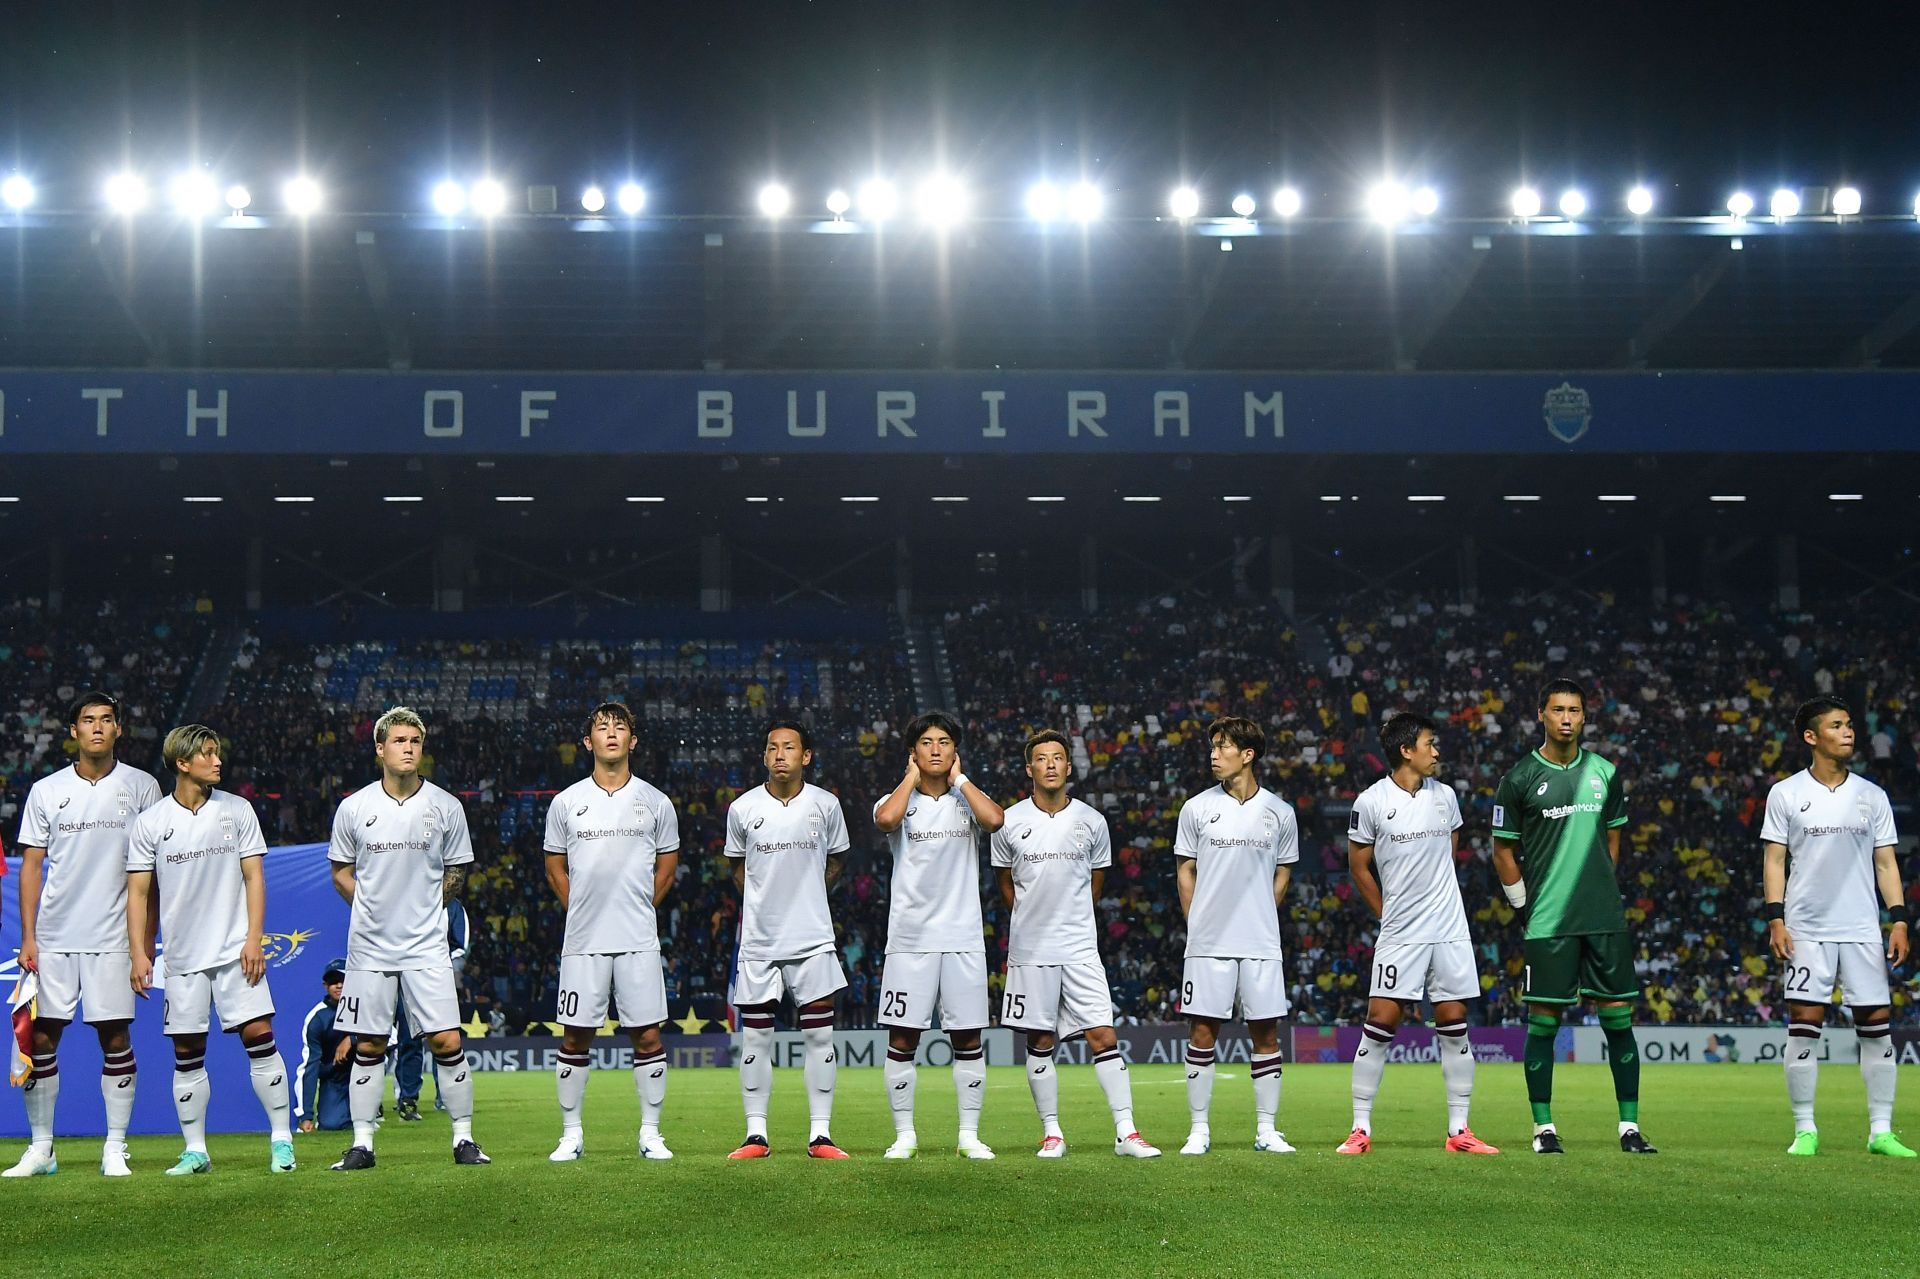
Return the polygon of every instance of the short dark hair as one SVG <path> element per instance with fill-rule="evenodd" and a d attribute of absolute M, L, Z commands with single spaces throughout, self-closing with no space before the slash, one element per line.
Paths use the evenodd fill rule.
<path fill-rule="evenodd" d="M 90 706 L 103 705 L 112 711 L 115 722 L 119 722 L 119 704 L 113 696 L 103 691 L 89 690 L 79 695 L 69 706 L 68 717 L 69 726 L 77 724 L 83 712 Z"/>
<path fill-rule="evenodd" d="M 1238 749 L 1252 751 L 1256 760 L 1264 756 L 1266 741 L 1264 730 L 1257 724 L 1248 718 L 1236 716 L 1226 716 L 1215 719 L 1208 725 L 1207 734 L 1209 742 L 1223 737 Z"/>
<path fill-rule="evenodd" d="M 960 728 L 955 719 L 945 711 L 933 710 L 924 713 L 914 718 L 906 727 L 905 736 L 910 745 L 917 742 L 919 738 L 932 729 L 938 729 L 945 732 L 958 746 L 960 740 Z"/>
<path fill-rule="evenodd" d="M 1039 746 L 1050 743 L 1060 745 L 1068 754 L 1071 760 L 1071 744 L 1068 738 L 1058 730 L 1045 729 L 1035 733 L 1026 740 L 1023 752 L 1024 761 L 1030 764 L 1034 752 Z"/>
<path fill-rule="evenodd" d="M 1403 712 L 1392 716 L 1382 728 L 1380 738 L 1386 757 L 1387 766 L 1390 770 L 1398 767 L 1403 761 L 1402 751 L 1411 750 L 1416 746 L 1422 731 L 1438 735 L 1433 721 L 1426 717 L 1415 713 Z"/>
<path fill-rule="evenodd" d="M 1584 709 L 1588 700 L 1587 692 L 1581 684 L 1569 678 L 1561 677 L 1549 681 L 1542 687 L 1539 697 L 1537 710 L 1543 713 L 1549 700 L 1556 695 L 1571 695 L 1579 699 Z"/>
<path fill-rule="evenodd" d="M 1838 711 L 1851 717 L 1851 709 L 1845 701 L 1830 695 L 1820 695 L 1803 702 L 1796 711 L 1794 720 L 1797 732 L 1802 735 L 1814 730 L 1819 720 L 1828 714 Z"/>
<path fill-rule="evenodd" d="M 811 752 L 813 748 L 809 732 L 805 726 L 796 720 L 790 719 L 776 719 L 768 725 L 765 736 L 768 740 L 774 732 L 784 730 L 792 731 L 798 736 L 803 752 Z"/>
<path fill-rule="evenodd" d="M 582 732 L 583 737 L 590 737 L 595 723 L 603 717 L 624 725 L 632 732 L 637 734 L 637 725 L 631 709 L 624 703 L 616 701 L 607 701 L 598 705 L 587 715 Z"/>

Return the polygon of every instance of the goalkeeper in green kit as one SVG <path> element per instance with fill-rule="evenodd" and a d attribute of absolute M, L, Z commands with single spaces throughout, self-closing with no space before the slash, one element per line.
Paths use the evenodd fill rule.
<path fill-rule="evenodd" d="M 1655 1154 L 1638 1127 L 1639 1054 L 1632 1029 L 1631 1002 L 1641 995 L 1616 872 L 1626 815 L 1623 789 L 1612 762 L 1581 746 L 1586 716 L 1586 691 L 1571 679 L 1555 679 L 1543 688 L 1538 711 L 1545 735 L 1542 744 L 1506 774 L 1496 791 L 1492 829 L 1494 867 L 1510 904 L 1526 913 L 1524 997 L 1528 1005 L 1525 1067 L 1534 1128 L 1533 1150 L 1541 1155 L 1565 1153 L 1551 1116 L 1554 1046 L 1563 1010 L 1585 998 L 1594 1001 L 1605 1036 L 1619 1110 L 1619 1141 L 1623 1153 Z"/>

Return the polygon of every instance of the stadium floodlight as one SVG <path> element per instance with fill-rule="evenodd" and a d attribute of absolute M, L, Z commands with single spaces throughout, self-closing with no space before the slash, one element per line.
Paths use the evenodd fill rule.
<path fill-rule="evenodd" d="M 250 206 L 252 198 L 249 189 L 240 183 L 228 186 L 224 196 L 225 206 L 236 216 L 240 216 Z"/>
<path fill-rule="evenodd" d="M 1077 222 L 1089 223 L 1098 219 L 1102 214 L 1104 207 L 1104 196 L 1100 189 L 1091 182 L 1082 180 L 1067 191 L 1066 206 L 1068 216 Z"/>
<path fill-rule="evenodd" d="M 1746 495 L 1740 494 L 1711 494 L 1709 500 L 1714 503 L 1743 503 L 1747 501 Z"/>
<path fill-rule="evenodd" d="M 1584 216 L 1589 206 L 1587 196 L 1579 190 L 1570 188 L 1562 193 L 1558 202 L 1558 207 L 1563 217 L 1569 220 L 1576 220 Z"/>
<path fill-rule="evenodd" d="M 1862 205 L 1861 193 L 1856 187 L 1842 186 L 1833 193 L 1831 205 L 1833 213 L 1841 218 L 1859 215 Z"/>
<path fill-rule="evenodd" d="M 1409 494 L 1406 500 L 1411 503 L 1439 503 L 1447 500 L 1445 495 L 1437 494 Z"/>
<path fill-rule="evenodd" d="M 604 190 L 596 185 L 590 185 L 583 192 L 580 199 L 581 206 L 584 211 L 591 214 L 601 213 L 606 208 L 606 196 Z"/>
<path fill-rule="evenodd" d="M 1257 203 L 1252 195 L 1244 192 L 1235 196 L 1230 204 L 1235 215 L 1243 219 L 1251 218 L 1257 207 Z"/>
<path fill-rule="evenodd" d="M 131 173 L 120 173 L 106 180 L 103 191 L 105 202 L 114 212 L 124 216 L 131 216 L 141 211 L 148 205 L 149 193 L 146 184 L 140 177 Z"/>
<path fill-rule="evenodd" d="M 1510 198 L 1510 204 L 1514 217 L 1521 219 L 1529 219 L 1539 215 L 1542 207 L 1541 197 L 1537 191 L 1530 187 L 1523 186 L 1513 191 Z"/>
<path fill-rule="evenodd" d="M 1849 493 L 1837 492 L 1828 494 L 1828 500 L 1835 502 L 1858 502 L 1864 500 L 1864 495 L 1860 493 Z"/>
<path fill-rule="evenodd" d="M 1774 190 L 1770 198 L 1769 211 L 1776 220 L 1791 218 L 1798 215 L 1802 206 L 1798 193 L 1791 189 L 1782 188 Z"/>
<path fill-rule="evenodd" d="M 1628 503 L 1637 502 L 1638 498 L 1636 494 L 1614 493 L 1603 493 L 1596 496 L 1598 501 L 1610 503 Z"/>
<path fill-rule="evenodd" d="M 1040 181 L 1028 189 L 1025 204 L 1028 215 L 1037 222 L 1047 223 L 1059 218 L 1063 205 L 1061 193 L 1051 182 Z"/>
<path fill-rule="evenodd" d="M 195 504 L 218 504 L 224 501 L 223 496 L 213 495 L 186 495 L 181 499 L 184 503 Z"/>
<path fill-rule="evenodd" d="M 616 194 L 616 203 L 621 212 L 628 216 L 636 216 L 646 209 L 648 196 L 643 186 L 633 182 L 627 182 L 620 187 Z"/>
<path fill-rule="evenodd" d="M 887 221 L 897 213 L 899 202 L 898 192 L 892 183 L 884 179 L 874 178 L 862 184 L 858 191 L 857 206 L 861 218 L 866 221 L 876 223 Z"/>
<path fill-rule="evenodd" d="M 792 200 L 790 191 L 784 186 L 776 182 L 764 185 L 758 193 L 757 201 L 760 212 L 765 216 L 771 218 L 778 218 L 787 214 L 791 208 Z"/>
<path fill-rule="evenodd" d="M 1432 218 L 1437 212 L 1441 201 L 1436 189 L 1430 186 L 1422 186 L 1413 193 L 1411 204 L 1414 213 L 1424 218 Z"/>
<path fill-rule="evenodd" d="M 1174 217 L 1183 221 L 1193 218 L 1198 214 L 1200 206 L 1200 198 L 1196 190 L 1190 186 L 1182 185 L 1171 192 L 1169 199 L 1169 209 Z"/>
<path fill-rule="evenodd" d="M 628 503 L 643 504 L 658 504 L 665 503 L 667 499 L 663 496 L 657 495 L 631 495 L 625 498 Z"/>
<path fill-rule="evenodd" d="M 477 180 L 469 191 L 469 202 L 475 214 L 483 218 L 491 218 L 499 216 L 505 212 L 507 201 L 507 193 L 504 184 L 491 177 Z"/>
<path fill-rule="evenodd" d="M 0 185 L 0 199 L 9 208 L 15 211 L 23 210 L 31 205 L 36 197 L 35 187 L 31 180 L 20 174 L 11 174 Z"/>
<path fill-rule="evenodd" d="M 1736 219 L 1744 219 L 1750 215 L 1754 207 L 1754 202 L 1751 196 L 1743 191 L 1736 191 L 1728 199 L 1726 205 L 1729 214 Z"/>
<path fill-rule="evenodd" d="M 459 214 L 466 208 L 467 200 L 466 190 L 456 182 L 449 180 L 438 183 L 434 188 L 432 194 L 432 201 L 435 211 L 443 216 L 451 217 Z"/>
<path fill-rule="evenodd" d="M 287 212 L 299 217 L 311 216 L 319 211 L 324 200 L 319 184 L 311 177 L 300 175 L 287 180 L 282 187 L 282 202 Z"/>
<path fill-rule="evenodd" d="M 1271 202 L 1274 213 L 1281 218 L 1290 218 L 1299 214 L 1302 208 L 1302 198 L 1298 190 L 1290 186 L 1282 186 L 1274 192 Z"/>
<path fill-rule="evenodd" d="M 1654 205 L 1654 197 L 1652 191 L 1644 185 L 1636 185 L 1627 193 L 1626 204 L 1629 211 L 1634 217 L 1644 217 L 1652 212 Z"/>
<path fill-rule="evenodd" d="M 1249 502 L 1253 499 L 1251 495 L 1237 494 L 1231 495 L 1222 495 L 1222 502 L 1236 503 Z"/>
<path fill-rule="evenodd" d="M 945 174 L 935 174 L 924 180 L 916 191 L 916 208 L 921 219 L 933 227 L 949 227 L 965 219 L 968 213 L 970 201 L 967 191 L 957 178 Z"/>
<path fill-rule="evenodd" d="M 851 199 L 844 189 L 834 188 L 826 198 L 826 206 L 831 215 L 837 220 L 843 217 L 851 206 Z"/>
<path fill-rule="evenodd" d="M 220 206 L 220 189 L 211 175 L 203 171 L 191 171 L 176 178 L 170 186 L 171 199 L 177 212 L 186 217 L 201 217 L 213 214 Z"/>
<path fill-rule="evenodd" d="M 317 499 L 310 495 L 276 495 L 272 500 L 277 504 L 313 504 Z"/>
<path fill-rule="evenodd" d="M 1405 188 L 1398 183 L 1387 181 L 1376 184 L 1369 189 L 1366 196 L 1366 209 L 1371 220 L 1390 226 L 1405 219 L 1411 210 L 1411 198 Z"/>

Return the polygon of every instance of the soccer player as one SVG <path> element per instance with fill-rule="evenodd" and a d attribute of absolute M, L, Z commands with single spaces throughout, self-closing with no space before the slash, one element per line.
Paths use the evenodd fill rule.
<path fill-rule="evenodd" d="M 1909 921 L 1897 859 L 1894 817 L 1885 791 L 1848 769 L 1855 750 L 1855 730 L 1849 708 L 1840 700 L 1825 695 L 1803 703 L 1796 713 L 1795 726 L 1812 752 L 1809 767 L 1771 787 L 1762 828 L 1764 892 L 1771 950 L 1784 964 L 1789 1026 L 1785 1071 L 1795 1131 L 1789 1155 L 1812 1156 L 1819 1150 L 1814 1114 L 1818 1067 L 1816 1054 L 1827 1007 L 1837 984 L 1852 1011 L 1868 1105 L 1870 1153 L 1905 1158 L 1917 1155 L 1891 1131 L 1897 1071 L 1891 1033 L 1887 962 L 1904 963 L 1909 951 Z M 1883 900 L 1892 925 L 1883 945 L 1879 915 Z"/>
<path fill-rule="evenodd" d="M 1594 1000 L 1605 1036 L 1618 1109 L 1620 1147 L 1625 1154 L 1656 1154 L 1637 1126 L 1640 1062 L 1629 1003 L 1641 994 L 1617 876 L 1622 830 L 1628 822 L 1622 783 L 1611 761 L 1584 749 L 1580 741 L 1586 720 L 1586 693 L 1580 684 L 1565 678 L 1549 681 L 1542 689 L 1537 711 L 1544 730 L 1543 743 L 1507 773 L 1496 790 L 1493 817 L 1493 864 L 1508 902 L 1526 913 L 1524 997 L 1528 1005 L 1525 1069 L 1534 1125 L 1533 1151 L 1547 1156 L 1565 1153 L 1551 1116 L 1554 1046 L 1563 1010 L 1585 997 Z"/>
<path fill-rule="evenodd" d="M 747 1137 L 730 1159 L 762 1158 L 768 1156 L 767 1115 L 772 1079 L 773 1024 L 783 995 L 792 997 L 805 1048 L 804 1073 L 810 1120 L 808 1156 L 829 1159 L 848 1158 L 829 1135 L 837 1073 L 834 1043 L 834 995 L 848 984 L 837 957 L 827 893 L 838 880 L 849 841 L 839 798 L 803 778 L 813 758 L 809 732 L 798 722 L 782 719 L 768 726 L 763 755 L 768 781 L 734 800 L 727 813 L 725 855 L 734 859 L 733 880 L 743 897 L 737 964 L 730 1000 L 740 1011 L 742 1030 L 740 1078 Z"/>
<path fill-rule="evenodd" d="M 23 970 L 39 974 L 38 1012 L 32 1026 L 30 1075 L 23 1088 L 30 1133 L 30 1147 L 4 1177 L 56 1174 L 54 1117 L 59 1088 L 57 1052 L 64 1031 L 84 1002 L 85 1019 L 95 1027 L 103 1057 L 101 1085 L 108 1128 L 100 1162 L 103 1176 L 130 1176 L 125 1138 L 133 1109 L 136 1069 L 129 1028 L 135 1013 L 127 919 L 126 859 L 129 829 L 140 812 L 160 800 L 160 789 L 150 774 L 115 760 L 115 747 L 123 729 L 116 701 L 103 692 L 85 692 L 72 703 L 67 720 L 76 749 L 74 763 L 34 783 L 24 805 L 18 841 L 23 855 L 19 886 L 22 936 L 19 963 Z"/>
<path fill-rule="evenodd" d="M 251 1085 L 270 1121 L 270 1172 L 294 1171 L 290 1093 L 285 1062 L 275 1043 L 262 937 L 265 919 L 264 839 L 251 803 L 215 788 L 223 775 L 219 736 L 207 726 L 196 724 L 174 728 L 162 742 L 163 759 L 176 776 L 172 795 L 144 811 L 133 825 L 126 858 L 132 987 L 144 999 L 154 983 L 147 910 L 156 890 L 161 907 L 165 965 L 163 1031 L 174 1045 L 173 1093 L 186 1148 L 168 1176 L 209 1172 L 205 1119 L 211 1089 L 205 1062 L 211 1008 L 217 1007 L 223 1031 L 237 1034 L 248 1057 Z"/>
<path fill-rule="evenodd" d="M 1275 1127 L 1283 1076 L 1278 1021 L 1288 1010 L 1279 916 L 1298 854 L 1298 823 L 1290 806 L 1259 784 L 1254 768 L 1265 749 L 1265 732 L 1248 718 L 1223 716 L 1209 724 L 1210 766 L 1218 785 L 1189 798 L 1179 812 L 1175 850 L 1179 899 L 1188 930 L 1180 1005 L 1192 1024 L 1186 1058 L 1191 1130 L 1180 1154 L 1200 1156 L 1211 1150 L 1210 1113 L 1219 1026 L 1239 1011 L 1247 1023 L 1253 1050 L 1250 1062 L 1256 1113 L 1254 1150 L 1267 1153 L 1291 1153 L 1295 1149 Z"/>
<path fill-rule="evenodd" d="M 385 1085 L 385 1053 L 403 999 L 412 1025 L 424 1029 L 436 1062 L 442 1067 L 441 1086 L 451 1118 L 454 1163 L 475 1166 L 491 1162 L 472 1138 L 473 1083 L 461 1033 L 456 985 L 448 946 L 445 903 L 460 892 L 473 858 L 466 816 L 458 799 L 418 774 L 427 731 L 421 717 L 408 706 L 395 706 L 375 721 L 374 738 L 381 779 L 347 796 L 336 810 L 329 851 L 335 888 L 351 905 L 348 939 L 348 967 L 335 1020 L 336 1029 L 355 1036 L 354 1071 L 348 1088 L 354 1141 L 331 1170 L 348 1171 L 374 1168 L 374 1132 Z"/>
<path fill-rule="evenodd" d="M 1058 1080 L 1054 1062 L 1057 1041 L 1084 1034 L 1115 1125 L 1115 1155 L 1146 1159 L 1162 1153 L 1142 1138 L 1134 1123 L 1128 1067 L 1118 1048 L 1109 987 L 1097 946 L 1095 907 L 1112 854 L 1108 825 L 1102 813 L 1066 793 L 1073 774 L 1067 737 L 1048 729 L 1033 735 L 1024 746 L 1025 765 L 1034 793 L 1006 810 L 1004 825 L 991 838 L 991 856 L 1002 897 L 1012 914 L 1002 1024 L 1026 1033 L 1028 1083 L 1043 1126 L 1039 1158 L 1062 1158 L 1068 1150 L 1058 1116 Z"/>
<path fill-rule="evenodd" d="M 959 1115 L 958 1154 L 969 1159 L 992 1159 L 995 1155 L 977 1136 L 986 1076 L 981 1034 L 988 1022 L 988 996 L 977 837 L 982 828 L 990 835 L 1004 824 L 1003 809 L 968 779 L 959 765 L 959 725 L 943 712 L 921 714 L 906 726 L 911 758 L 900 784 L 874 806 L 875 825 L 886 837 L 894 859 L 886 953 L 882 972 L 880 1022 L 890 1029 L 885 1077 L 897 1135 L 884 1156 L 891 1159 L 912 1159 L 918 1146 L 914 1122 L 915 1052 L 938 1007 L 941 1025 L 951 1038 Z"/>
<path fill-rule="evenodd" d="M 639 1156 L 664 1161 L 674 1157 L 659 1131 L 666 1090 L 666 1056 L 659 1029 L 668 1013 L 656 909 L 672 886 L 678 869 L 680 840 L 675 809 L 666 795 L 631 771 L 636 734 L 632 711 L 622 703 L 607 701 L 589 713 L 582 740 L 593 758 L 592 774 L 555 795 L 548 808 L 544 840 L 547 880 L 566 911 L 556 1010 L 563 1036 L 555 1074 L 564 1133 L 549 1160 L 568 1163 L 584 1154 L 582 1115 L 593 1041 L 614 1005 L 634 1051 L 633 1077 L 640 1100 Z"/>
<path fill-rule="evenodd" d="M 1481 994 L 1465 912 L 1454 868 L 1461 816 L 1454 790 L 1436 780 L 1440 762 L 1433 722 L 1419 715 L 1402 713 L 1387 720 L 1380 737 L 1390 772 L 1356 798 L 1349 821 L 1349 867 L 1358 893 L 1381 921 L 1375 940 L 1372 983 L 1361 1045 L 1356 1052 L 1352 1074 L 1353 1130 L 1336 1153 L 1367 1154 L 1371 1146 L 1371 1112 L 1405 1005 L 1432 1001 L 1448 1109 L 1447 1152 L 1492 1155 L 1500 1152 L 1475 1136 L 1467 1124 L 1476 1064 L 1467 1032 L 1465 1001 Z"/>

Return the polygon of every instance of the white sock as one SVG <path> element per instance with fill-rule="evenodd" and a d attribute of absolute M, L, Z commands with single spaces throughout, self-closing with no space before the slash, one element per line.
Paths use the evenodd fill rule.
<path fill-rule="evenodd" d="M 1353 1115 L 1352 1127 L 1371 1134 L 1371 1111 L 1383 1078 L 1388 1052 L 1396 1031 L 1368 1021 L 1363 1027 L 1363 1034 L 1353 1062 L 1351 1088 Z"/>
<path fill-rule="evenodd" d="M 805 1047 L 804 1080 L 808 1097 L 809 1125 L 809 1141 L 829 1137 L 837 1076 L 837 1065 L 833 1026 L 833 1013 L 829 1010 L 818 1014 L 801 1013 L 800 1020 Z"/>
<path fill-rule="evenodd" d="M 563 1134 L 577 1134 L 582 1130 L 584 1097 L 588 1082 L 591 1063 L 588 1053 L 570 1053 L 563 1048 L 557 1057 L 555 1071 L 557 1096 L 562 1118 Z"/>
<path fill-rule="evenodd" d="M 1790 1022 L 1784 1062 L 1788 1094 L 1796 1132 L 1816 1130 L 1815 1115 L 1821 1027 L 1814 1023 Z"/>
<path fill-rule="evenodd" d="M 1096 1056 L 1094 1062 L 1095 1074 L 1104 1094 L 1113 1119 L 1117 1139 L 1123 1140 L 1138 1131 L 1133 1117 L 1130 1078 L 1126 1062 L 1119 1049 L 1116 1047 Z"/>
<path fill-rule="evenodd" d="M 914 1108 L 917 1075 L 912 1052 L 902 1052 L 889 1048 L 884 1071 L 884 1076 L 897 1137 L 913 1137 L 915 1133 Z"/>
<path fill-rule="evenodd" d="M 636 1058 L 633 1071 L 636 1087 L 640 1100 L 642 1133 L 655 1136 L 659 1134 L 661 1117 L 667 1090 L 667 1057 L 664 1047 L 652 1055 Z"/>
<path fill-rule="evenodd" d="M 285 1063 L 270 1033 L 262 1042 L 247 1047 L 250 1081 L 257 1098 L 269 1117 L 270 1141 L 292 1141 L 290 1114 L 291 1110 L 290 1089 Z"/>
<path fill-rule="evenodd" d="M 1212 1047 L 1200 1050 L 1189 1043 L 1186 1052 L 1187 1091 L 1192 1128 L 1197 1131 L 1210 1131 L 1210 1104 L 1216 1070 L 1216 1050 Z"/>
<path fill-rule="evenodd" d="M 747 1014 L 742 1016 L 741 1051 L 739 1076 L 748 1137 L 766 1137 L 769 1102 L 772 1080 L 772 1051 L 774 1040 L 773 1017 L 765 1014 Z"/>
<path fill-rule="evenodd" d="M 1054 1061 L 1054 1048 L 1039 1052 L 1029 1047 L 1026 1056 L 1026 1075 L 1032 1097 L 1043 1126 L 1043 1136 L 1054 1137 L 1063 1136 L 1058 1120 L 1058 1081 Z"/>
<path fill-rule="evenodd" d="M 134 1107 L 136 1068 L 133 1051 L 129 1048 L 126 1052 L 105 1054 L 102 1067 L 101 1088 L 105 1105 L 106 1125 L 105 1140 L 109 1143 L 124 1143 Z"/>
<path fill-rule="evenodd" d="M 454 1145 L 471 1140 L 474 1091 L 471 1067 L 463 1045 L 445 1056 L 435 1052 L 432 1059 L 438 1068 L 437 1096 L 446 1104 L 452 1130 L 451 1139 Z"/>
<path fill-rule="evenodd" d="M 176 1112 L 187 1151 L 205 1154 L 207 1150 L 206 1142 L 205 1119 L 210 1093 L 210 1080 L 204 1065 L 204 1052 L 189 1058 L 176 1057 L 173 1090 Z"/>
<path fill-rule="evenodd" d="M 1274 1130 L 1280 1098 L 1283 1059 L 1280 1053 L 1268 1055 L 1255 1054 L 1250 1058 L 1256 1113 L 1256 1134 Z"/>
<path fill-rule="evenodd" d="M 59 1076 L 55 1054 L 32 1057 L 31 1075 L 24 1087 L 24 1099 L 32 1144 L 51 1151 L 54 1138 L 54 1116 L 59 1090 Z"/>
<path fill-rule="evenodd" d="M 362 1055 L 356 1047 L 353 1054 L 353 1066 L 349 1087 L 349 1102 L 355 1145 L 371 1151 L 374 1147 L 375 1122 L 385 1089 L 386 1058 L 383 1050 L 375 1055 Z"/>
<path fill-rule="evenodd" d="M 1435 1025 L 1447 1100 L 1449 1136 L 1455 1135 L 1467 1128 L 1475 1071 L 1475 1061 L 1466 1023 L 1462 1022 Z"/>
<path fill-rule="evenodd" d="M 1870 1137 L 1890 1132 L 1896 1093 L 1897 1067 L 1889 1021 L 1874 1025 L 1856 1027 L 1861 1057 L 1861 1071 L 1867 1093 Z"/>
<path fill-rule="evenodd" d="M 952 1069 L 958 1102 L 959 1133 L 961 1138 L 977 1137 L 984 1097 L 985 1066 L 983 1049 L 977 1048 L 967 1052 L 955 1049 Z"/>

